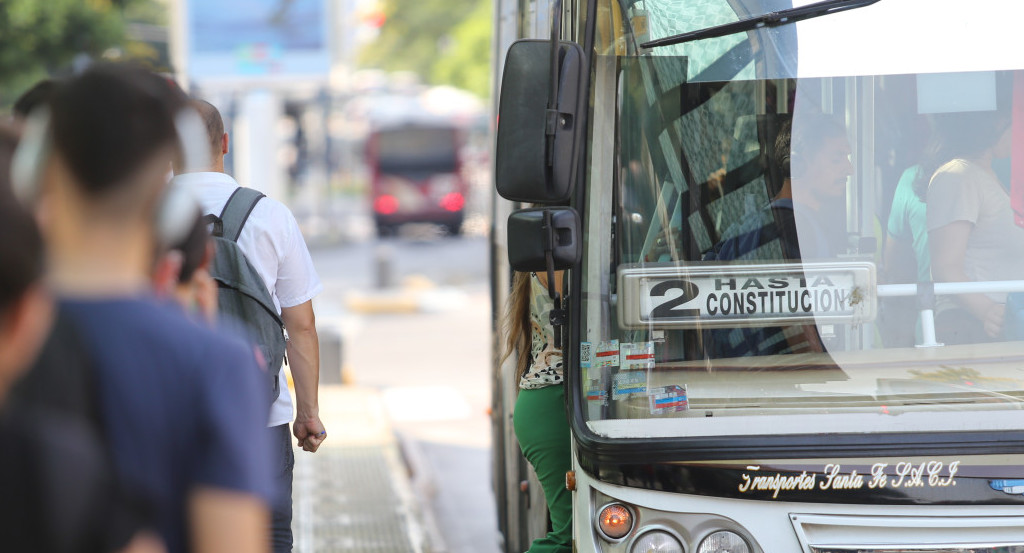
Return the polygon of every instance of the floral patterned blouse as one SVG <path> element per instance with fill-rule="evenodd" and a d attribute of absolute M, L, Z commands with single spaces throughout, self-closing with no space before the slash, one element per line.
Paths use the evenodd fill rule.
<path fill-rule="evenodd" d="M 550 297 L 547 289 L 540 281 L 535 272 L 530 277 L 531 285 L 530 294 L 531 298 L 529 311 L 532 340 L 530 365 L 520 380 L 519 389 L 536 389 L 563 383 L 563 363 L 562 352 L 554 346 L 554 335 L 553 328 L 550 323 L 550 312 L 554 306 L 554 302 Z"/>

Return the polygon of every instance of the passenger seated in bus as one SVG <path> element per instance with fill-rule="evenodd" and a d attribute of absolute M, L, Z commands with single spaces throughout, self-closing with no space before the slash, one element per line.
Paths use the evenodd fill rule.
<path fill-rule="evenodd" d="M 1007 113 L 989 112 L 944 114 L 936 117 L 936 145 L 929 152 L 915 185 L 915 192 L 927 203 L 927 225 L 933 277 L 936 282 L 993 281 L 1018 280 L 1024 277 L 1024 229 L 1016 226 L 1007 191 L 1001 184 L 993 167 L 993 161 L 1010 156 L 1011 149 L 1011 124 Z M 989 342 L 1002 337 L 1007 299 L 1007 292 L 993 292 L 937 297 L 935 322 L 937 341 L 948 344 Z"/>
<path fill-rule="evenodd" d="M 772 160 L 781 171 L 783 178 L 777 190 L 768 190 L 772 201 L 755 216 L 734 225 L 738 230 L 731 229 L 725 233 L 726 238 L 703 256 L 705 261 L 797 262 L 805 259 L 826 259 L 846 251 L 840 232 L 846 225 L 836 225 L 846 216 L 841 216 L 847 181 L 853 169 L 849 159 L 851 151 L 844 127 L 836 120 L 824 115 L 811 115 L 798 118 L 798 133 L 793 133 L 793 121 L 786 121 L 781 127 L 772 152 Z M 825 351 L 814 325 L 792 325 L 784 327 L 748 328 L 711 331 L 710 357 L 727 357 Z"/>
<path fill-rule="evenodd" d="M 772 152 L 772 161 L 781 171 L 782 179 L 776 189 L 768 178 L 770 203 L 758 212 L 757 216 L 735 223 L 723 234 L 725 238 L 703 257 L 708 260 L 791 261 L 829 258 L 845 251 L 842 225 L 835 225 L 835 216 L 846 217 L 842 210 L 847 181 L 853 170 L 849 157 L 851 152 L 845 129 L 838 121 L 822 114 L 797 118 L 798 131 L 794 136 L 792 120 L 783 122 Z"/>

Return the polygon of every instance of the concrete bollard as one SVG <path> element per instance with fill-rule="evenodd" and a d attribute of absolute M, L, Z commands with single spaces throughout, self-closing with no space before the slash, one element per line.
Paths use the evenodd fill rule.
<path fill-rule="evenodd" d="M 392 246 L 388 244 L 377 244 L 375 251 L 375 287 L 382 290 L 394 287 L 394 250 Z"/>
<path fill-rule="evenodd" d="M 319 343 L 320 369 L 319 378 L 320 384 L 343 384 L 343 379 L 342 375 L 343 359 L 342 353 L 343 347 L 341 334 L 333 329 L 317 328 Z"/>

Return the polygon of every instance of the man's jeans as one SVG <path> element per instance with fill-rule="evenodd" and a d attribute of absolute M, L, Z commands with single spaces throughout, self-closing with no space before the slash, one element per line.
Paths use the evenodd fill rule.
<path fill-rule="evenodd" d="M 291 528 L 292 516 L 292 487 L 294 460 L 291 435 L 288 423 L 267 429 L 271 432 L 275 459 L 273 464 L 276 499 L 272 508 L 272 523 L 271 527 L 272 549 L 273 553 L 291 553 L 292 549 L 293 537 Z"/>

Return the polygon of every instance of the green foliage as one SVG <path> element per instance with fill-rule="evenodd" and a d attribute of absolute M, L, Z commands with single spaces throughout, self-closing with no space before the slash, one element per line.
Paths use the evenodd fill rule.
<path fill-rule="evenodd" d="M 126 46 L 124 17 L 136 11 L 140 17 L 154 17 L 167 10 L 163 3 L 156 0 L 0 0 L 0 105 L 9 106 L 19 94 L 41 78 L 67 70 L 75 58 L 83 54 L 96 60 L 111 48 Z"/>
<path fill-rule="evenodd" d="M 491 82 L 490 63 L 492 28 L 492 4 L 487 0 L 478 2 L 476 8 L 453 30 L 452 37 L 453 47 L 437 60 L 432 69 L 432 82 L 439 84 L 447 84 L 471 91 L 483 99 L 489 96 Z"/>
<path fill-rule="evenodd" d="M 168 26 L 170 21 L 168 6 L 165 0 L 131 0 L 124 3 L 124 19 L 127 21 L 143 23 L 162 26 Z"/>
<path fill-rule="evenodd" d="M 79 53 L 97 55 L 118 42 L 123 34 L 119 12 L 108 2 L 98 1 L 86 2 L 79 0 L 49 0 L 43 3 L 36 0 L 0 0 L 0 36 L 4 37 L 0 45 L 0 83 L 22 75 L 40 70 L 51 71 L 68 64 Z"/>
<path fill-rule="evenodd" d="M 467 89 L 485 97 L 489 88 L 489 61 L 491 45 L 491 0 L 385 0 L 386 20 L 377 39 L 363 48 L 360 58 L 361 65 L 391 71 L 411 71 L 417 73 L 424 81 L 439 85 L 444 84 Z"/>

